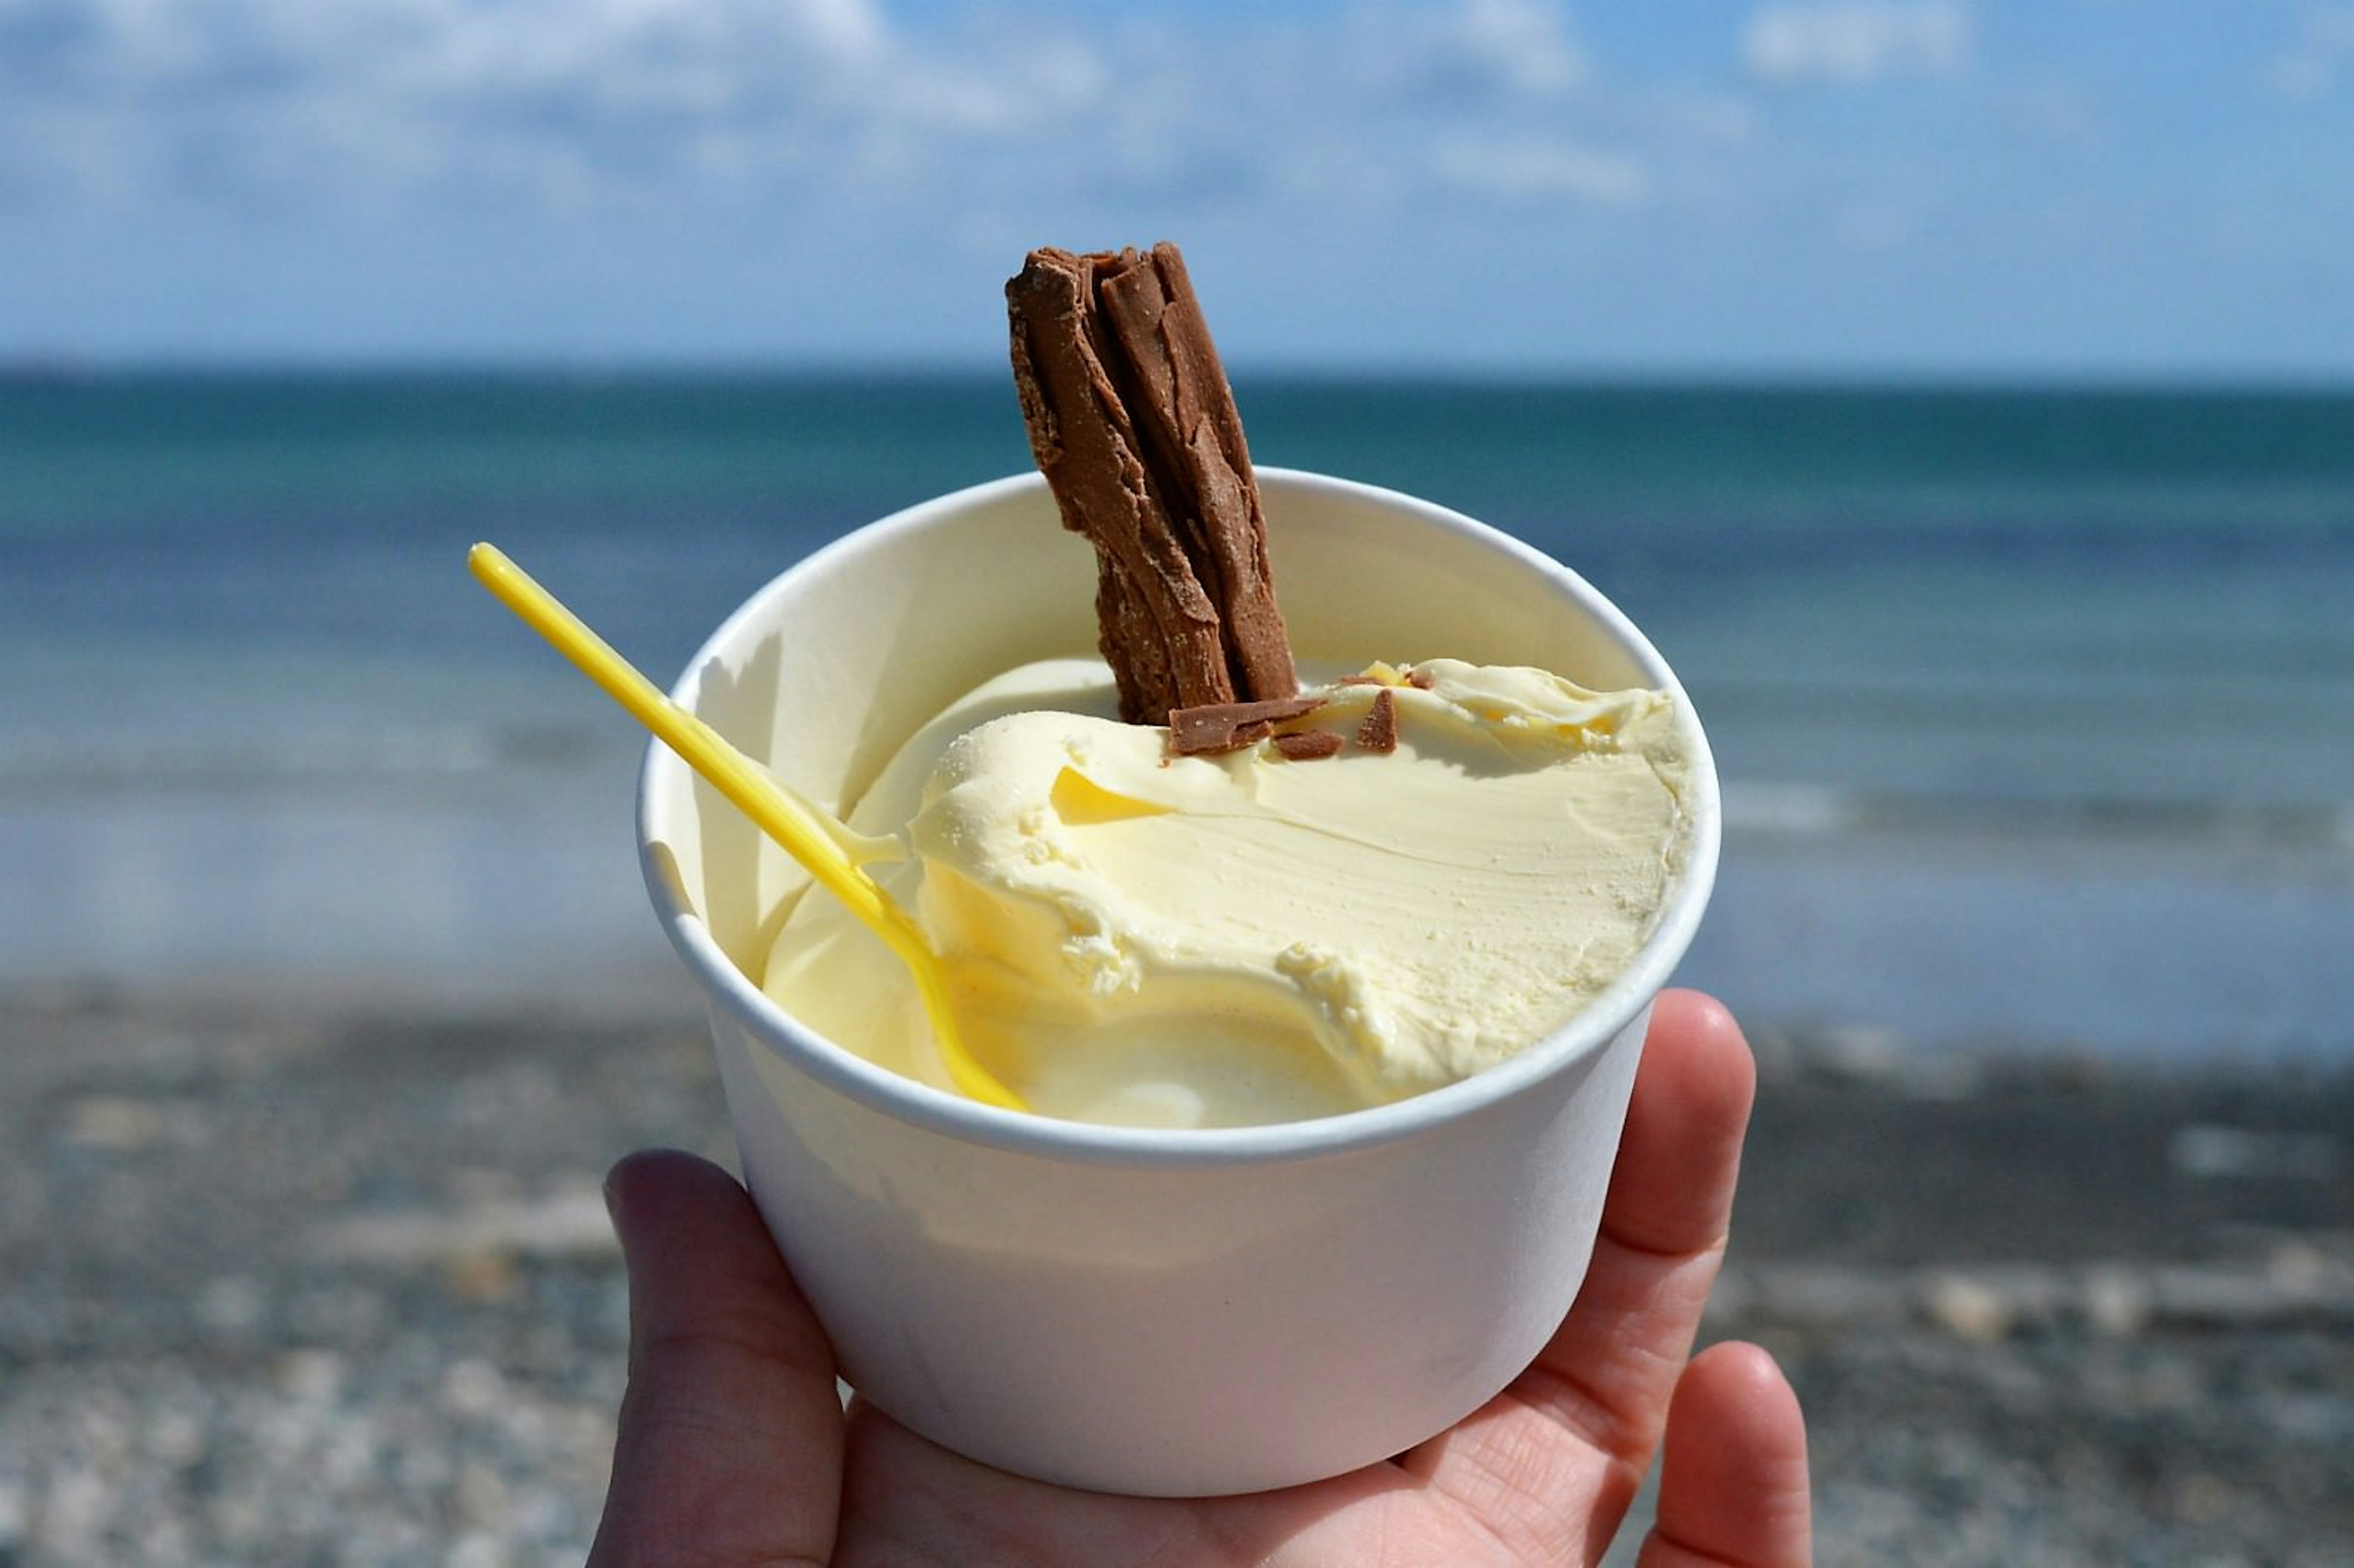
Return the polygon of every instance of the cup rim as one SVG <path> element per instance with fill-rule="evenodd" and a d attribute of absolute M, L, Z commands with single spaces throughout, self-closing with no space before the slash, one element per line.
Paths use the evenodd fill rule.
<path fill-rule="evenodd" d="M 1437 503 L 1387 488 L 1305 471 L 1259 465 L 1255 471 L 1264 491 L 1322 495 L 1401 510 L 1519 560 L 1579 603 L 1654 685 L 1673 694 L 1694 767 L 1687 863 L 1660 919 L 1632 962 L 1569 1022 L 1502 1062 L 1463 1079 L 1389 1104 L 1310 1119 L 1219 1128 L 1141 1128 L 1075 1121 L 985 1105 L 884 1068 L 805 1026 L 772 1000 L 721 950 L 701 916 L 679 901 L 656 844 L 652 825 L 694 778 L 687 766 L 659 741 L 649 742 L 639 774 L 636 822 L 641 874 L 671 943 L 714 1001 L 799 1071 L 877 1113 L 956 1139 L 1081 1163 L 1162 1168 L 1242 1166 L 1324 1156 L 1398 1141 L 1517 1097 L 1598 1051 L 1650 1004 L 1689 948 L 1712 892 L 1722 839 L 1719 786 L 1708 742 L 1688 696 L 1665 660 L 1625 613 L 1575 572 L 1516 537 Z M 937 524 L 941 516 L 1046 487 L 1034 470 L 936 496 L 854 530 L 790 565 L 726 616 L 692 657 L 670 694 L 692 708 L 705 672 L 751 622 L 769 623 L 768 603 L 844 562 Z"/>

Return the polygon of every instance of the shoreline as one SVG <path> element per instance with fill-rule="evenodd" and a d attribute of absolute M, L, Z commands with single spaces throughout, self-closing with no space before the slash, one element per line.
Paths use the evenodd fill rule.
<path fill-rule="evenodd" d="M 1820 832 L 1755 826 L 1729 829 L 1714 898 L 1677 979 L 1724 997 L 1751 1026 L 1933 1055 L 2052 1057 L 2088 1053 L 2139 1064 L 2253 1060 L 2327 1065 L 2354 1058 L 2354 846 L 2319 850 L 2273 836 L 2178 835 L 2145 821 L 2102 837 L 1990 824 L 1914 823 Z M 461 789 L 401 793 L 130 790 L 74 797 L 0 793 L 0 987 L 171 994 L 199 985 L 245 994 L 359 992 L 419 1010 L 585 994 L 610 1007 L 676 977 L 678 965 L 648 911 L 628 827 L 635 756 L 618 751 L 596 769 L 479 778 Z"/>

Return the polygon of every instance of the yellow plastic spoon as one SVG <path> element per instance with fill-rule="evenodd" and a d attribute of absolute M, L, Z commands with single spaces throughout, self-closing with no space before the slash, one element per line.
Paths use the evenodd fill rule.
<path fill-rule="evenodd" d="M 737 806 L 893 949 L 914 977 L 945 1066 L 957 1087 L 971 1099 L 1010 1109 L 1027 1109 L 1025 1103 L 971 1055 L 962 1041 L 935 956 L 919 930 L 843 846 L 857 837 L 827 812 L 773 778 L 693 713 L 675 703 L 495 546 L 481 542 L 470 551 L 469 567 L 485 587 Z"/>

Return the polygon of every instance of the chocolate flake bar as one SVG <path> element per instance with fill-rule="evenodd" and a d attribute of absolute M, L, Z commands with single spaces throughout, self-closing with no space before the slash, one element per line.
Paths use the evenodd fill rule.
<path fill-rule="evenodd" d="M 1221 703 L 1172 709 L 1168 717 L 1172 750 L 1179 755 L 1190 756 L 1233 751 L 1269 735 L 1275 724 L 1299 717 L 1322 705 L 1325 699 L 1318 695 L 1299 694 L 1283 698 L 1246 703 Z"/>
<path fill-rule="evenodd" d="M 1368 752 L 1385 755 L 1394 751 L 1398 738 L 1395 700 L 1392 690 L 1385 686 L 1375 692 L 1367 714 L 1355 733 L 1355 742 L 1359 747 Z"/>
<path fill-rule="evenodd" d="M 1276 751 L 1288 759 L 1299 761 L 1320 759 L 1335 756 L 1343 748 L 1344 743 L 1340 736 L 1325 731 L 1311 730 L 1277 735 L 1270 743 Z"/>
<path fill-rule="evenodd" d="M 1123 720 L 1161 725 L 1177 709 L 1291 697 L 1299 690 L 1287 635 L 1275 598 L 1259 496 L 1230 388 L 1176 247 L 1162 241 L 1147 253 L 1034 250 L 1007 289 L 1013 374 L 1035 460 L 1055 497 L 1065 525 L 1091 541 L 1098 557 L 1098 641 L 1119 686 Z"/>

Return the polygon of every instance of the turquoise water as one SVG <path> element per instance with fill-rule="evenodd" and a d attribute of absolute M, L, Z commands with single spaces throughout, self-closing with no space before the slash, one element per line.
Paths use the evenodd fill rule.
<path fill-rule="evenodd" d="M 1736 833 L 1723 898 L 1695 962 L 1794 1017 L 1944 1036 L 2179 1034 L 2186 1047 L 2231 1033 L 2255 1006 L 2265 1044 L 2321 1049 L 2354 1040 L 2354 989 L 2333 978 L 2348 941 L 2354 802 L 2354 394 L 2123 390 L 1596 387 L 1293 381 L 1237 376 L 1256 458 L 1410 489 L 1515 532 L 1585 574 L 1641 622 L 1684 676 L 1716 743 Z M 1011 387 L 997 379 L 219 376 L 0 383 L 0 823 L 22 836 L 14 923 L 0 927 L 0 968 L 126 964 L 187 948 L 140 900 L 177 896 L 138 877 L 98 905 L 80 892 L 79 853 L 122 858 L 125 815 L 178 810 L 191 880 L 223 873 L 212 833 L 246 866 L 311 853 L 272 839 L 263 799 L 500 821 L 534 795 L 625 821 L 629 736 L 464 578 L 465 546 L 495 537 L 652 671 L 674 672 L 717 618 L 783 565 L 847 528 L 923 497 L 1028 466 Z M 335 953 L 325 878 L 239 957 L 260 966 L 293 946 Z M 2178 985 L 2206 907 L 2232 928 L 2233 961 Z M 2052 969 L 2031 1006 L 1989 1005 L 2033 969 L 2005 938 Z M 470 908 L 463 855 L 422 904 Z M 615 924 L 642 918 L 622 864 Z M 1819 935 L 1807 950 L 1776 951 L 1775 928 Z"/>

